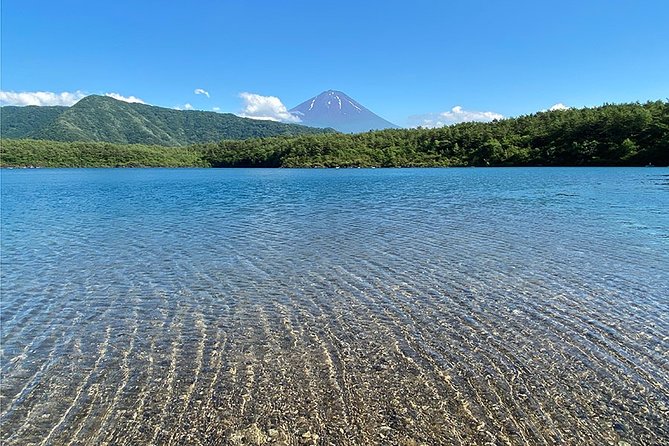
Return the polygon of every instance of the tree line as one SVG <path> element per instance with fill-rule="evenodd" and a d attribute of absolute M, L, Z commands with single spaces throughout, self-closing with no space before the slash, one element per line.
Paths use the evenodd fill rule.
<path fill-rule="evenodd" d="M 329 133 L 222 141 L 218 143 L 200 143 L 183 148 L 95 143 L 56 143 L 48 141 L 20 141 L 2 140 L 2 165 L 86 166 L 141 165 L 236 167 L 434 167 L 457 166 L 566 166 L 669 165 L 669 101 L 655 101 L 642 104 L 607 104 L 600 107 L 551 111 L 485 123 L 475 122 L 463 123 L 440 128 L 392 129 L 356 134 Z"/>

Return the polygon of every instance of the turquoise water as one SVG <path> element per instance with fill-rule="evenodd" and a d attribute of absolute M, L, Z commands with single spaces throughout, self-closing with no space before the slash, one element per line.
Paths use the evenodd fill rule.
<path fill-rule="evenodd" d="M 2 290 L 0 440 L 7 445 L 48 444 L 580 444 L 669 444 L 669 168 L 512 168 L 508 169 L 375 169 L 295 170 L 159 169 L 1 170 L 2 197 Z"/>

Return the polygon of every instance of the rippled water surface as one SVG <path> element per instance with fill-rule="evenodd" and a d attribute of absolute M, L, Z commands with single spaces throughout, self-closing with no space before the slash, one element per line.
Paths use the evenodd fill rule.
<path fill-rule="evenodd" d="M 8 445 L 288 444 L 513 445 L 669 445 L 669 169 L 538 168 L 532 169 L 256 170 L 2 170 L 2 289 L 0 441 Z"/>

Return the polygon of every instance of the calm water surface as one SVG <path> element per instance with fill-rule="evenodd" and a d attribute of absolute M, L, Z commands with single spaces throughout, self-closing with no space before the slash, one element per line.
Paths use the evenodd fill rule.
<path fill-rule="evenodd" d="M 2 288 L 0 442 L 9 445 L 283 444 L 494 445 L 669 445 L 669 168 L 517 169 L 236 170 L 2 170 Z"/>

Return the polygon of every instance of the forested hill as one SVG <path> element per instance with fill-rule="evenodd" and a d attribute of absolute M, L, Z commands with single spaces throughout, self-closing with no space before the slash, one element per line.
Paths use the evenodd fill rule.
<path fill-rule="evenodd" d="M 38 137 L 44 128 L 52 124 L 69 107 L 61 106 L 4 106 L 0 108 L 0 135 L 4 138 L 11 138 L 15 139 L 19 138 Z"/>
<path fill-rule="evenodd" d="M 294 135 L 333 132 L 327 129 L 317 129 L 299 125 L 249 119 L 227 114 L 199 111 L 183 111 L 135 103 L 128 103 L 108 97 L 91 95 L 84 98 L 71 107 L 2 107 L 2 138 L 23 138 L 42 139 L 60 141 L 92 141 L 126 144 L 148 144 L 170 146 L 181 146 L 201 142 L 219 141 L 223 139 L 239 139 L 285 135 Z"/>
<path fill-rule="evenodd" d="M 353 167 L 470 166 L 547 166 L 646 165 L 669 166 L 669 102 L 656 101 L 643 104 L 606 105 L 599 107 L 545 112 L 487 123 L 464 123 L 437 129 L 395 129 L 356 134 L 323 134 L 264 138 L 197 144 L 182 148 L 135 145 L 120 145 L 96 143 L 62 143 L 50 141 L 18 140 L 3 140 L 0 164 L 6 166 L 92 167 L 113 166 L 201 166 L 224 167 Z"/>
<path fill-rule="evenodd" d="M 594 108 L 573 109 L 545 112 L 487 123 L 464 123 L 436 129 L 416 129 L 386 130 L 351 135 L 347 134 L 313 135 L 289 138 L 255 139 L 244 141 L 225 141 L 200 147 L 209 163 L 216 166 L 317 167 L 352 166 L 500 166 L 546 165 L 578 166 L 583 165 L 669 165 L 669 102 L 658 101 L 642 104 L 606 105 Z"/>

